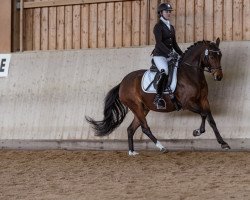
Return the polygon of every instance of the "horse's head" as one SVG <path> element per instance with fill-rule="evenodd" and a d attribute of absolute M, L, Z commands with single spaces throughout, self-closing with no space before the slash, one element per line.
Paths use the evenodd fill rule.
<path fill-rule="evenodd" d="M 219 48 L 220 40 L 221 39 L 217 38 L 216 42 L 210 42 L 207 48 L 205 49 L 204 54 L 203 60 L 202 62 L 203 64 L 213 76 L 214 78 L 214 80 L 219 81 L 223 78 L 223 74 L 221 66 L 221 60 L 222 54 Z"/>

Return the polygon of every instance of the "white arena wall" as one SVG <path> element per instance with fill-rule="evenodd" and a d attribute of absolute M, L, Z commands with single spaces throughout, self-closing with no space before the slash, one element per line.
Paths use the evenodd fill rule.
<path fill-rule="evenodd" d="M 150 56 L 153 46 L 147 46 L 138 48 L 104 49 L 90 49 L 74 51 L 47 51 L 16 53 L 12 54 L 8 77 L 0 79 L 0 148 L 39 149 L 90 149 L 127 150 L 127 134 L 126 130 L 132 119 L 132 112 L 128 113 L 122 125 L 107 137 L 102 138 L 94 136 L 94 132 L 85 120 L 85 114 L 96 119 L 102 119 L 104 97 L 108 91 L 120 82 L 125 75 L 134 70 L 150 67 Z M 250 41 L 241 41 L 237 42 L 221 42 L 223 76 L 222 82 L 214 81 L 211 75 L 206 73 L 209 89 L 209 99 L 213 115 L 222 136 L 231 146 L 233 150 L 250 150 L 250 144 Z M 206 123 L 206 133 L 195 139 L 192 134 L 193 130 L 199 127 L 201 122 L 200 116 L 187 111 L 180 111 L 171 113 L 162 113 L 150 112 L 147 118 L 149 126 L 157 138 L 171 150 L 181 149 L 186 150 L 219 150 L 220 146 L 217 142 L 210 126 Z M 135 135 L 135 149 L 156 149 L 151 141 L 138 129 Z M 189 44 L 180 44 L 184 51 Z"/>

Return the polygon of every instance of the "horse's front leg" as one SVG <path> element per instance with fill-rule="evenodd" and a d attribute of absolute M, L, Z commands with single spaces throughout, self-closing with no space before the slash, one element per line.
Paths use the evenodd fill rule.
<path fill-rule="evenodd" d="M 207 116 L 207 114 L 206 110 L 209 109 L 209 105 L 207 101 L 206 103 L 201 102 L 201 103 L 194 102 L 192 103 L 191 103 L 188 109 L 193 112 L 199 114 L 200 114 L 202 120 L 201 123 L 200 128 L 194 130 L 193 132 L 193 136 L 199 136 L 203 133 L 205 132 L 205 124 Z"/>
<path fill-rule="evenodd" d="M 219 144 L 221 144 L 222 149 L 230 149 L 230 147 L 223 139 L 220 134 L 218 130 L 215 122 L 211 113 L 212 112 L 208 112 L 207 118 L 208 122 L 212 128 L 214 132 L 216 137 Z"/>
<path fill-rule="evenodd" d="M 195 129 L 193 132 L 193 136 L 196 136 L 194 137 L 199 136 L 201 135 L 201 134 L 205 132 L 205 123 L 207 116 L 207 114 L 206 113 L 202 113 L 200 114 L 201 116 L 202 121 L 199 129 Z"/>
<path fill-rule="evenodd" d="M 211 113 L 210 109 L 209 108 L 205 109 L 209 111 L 200 111 L 196 106 L 196 110 L 192 109 L 193 112 L 198 113 L 201 115 L 202 120 L 200 128 L 193 131 L 193 135 L 195 136 L 199 136 L 203 133 L 205 132 L 205 120 L 207 119 L 208 122 L 212 128 L 215 134 L 217 140 L 219 144 L 221 144 L 222 149 L 230 149 L 230 147 L 223 139 L 220 134 L 218 130 L 215 122 Z"/>

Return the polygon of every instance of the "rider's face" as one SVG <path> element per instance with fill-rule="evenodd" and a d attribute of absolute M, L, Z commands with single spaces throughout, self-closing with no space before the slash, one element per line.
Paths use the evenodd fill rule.
<path fill-rule="evenodd" d="M 171 11 L 169 11 L 163 10 L 162 12 L 162 16 L 167 20 L 169 20 L 171 15 Z"/>

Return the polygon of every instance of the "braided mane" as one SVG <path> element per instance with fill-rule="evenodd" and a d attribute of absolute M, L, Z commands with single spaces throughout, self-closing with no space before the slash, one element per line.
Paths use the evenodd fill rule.
<path fill-rule="evenodd" d="M 187 48 L 187 49 L 184 53 L 182 57 L 184 58 L 185 55 L 191 53 L 189 52 L 193 52 L 191 51 L 196 47 L 201 44 L 209 44 L 212 42 L 208 41 L 202 40 L 204 41 L 199 41 L 194 43 L 194 44 Z"/>

